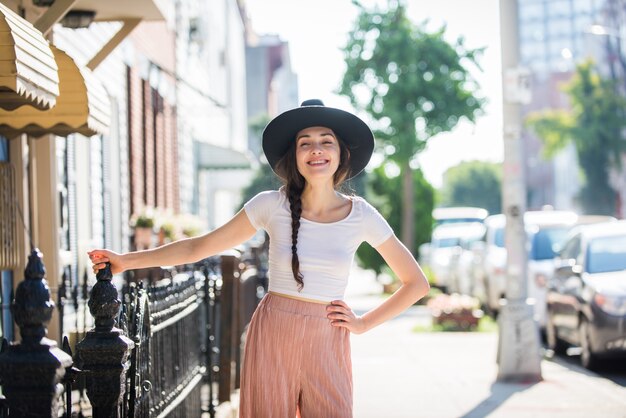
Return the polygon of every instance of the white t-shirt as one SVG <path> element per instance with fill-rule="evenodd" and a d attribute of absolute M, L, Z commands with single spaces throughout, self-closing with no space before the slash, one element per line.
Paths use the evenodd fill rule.
<path fill-rule="evenodd" d="M 323 223 L 307 220 L 301 216 L 297 245 L 297 250 L 304 287 L 299 291 L 291 269 L 292 251 L 292 223 L 288 199 L 283 190 L 259 193 L 244 205 L 245 212 L 255 229 L 264 229 L 270 237 L 269 256 L 269 291 L 327 302 L 334 300 L 343 299 L 354 255 L 360 244 L 365 241 L 375 248 L 393 235 L 393 230 L 375 208 L 360 197 L 351 197 L 352 209 L 346 218 L 335 222 Z"/>

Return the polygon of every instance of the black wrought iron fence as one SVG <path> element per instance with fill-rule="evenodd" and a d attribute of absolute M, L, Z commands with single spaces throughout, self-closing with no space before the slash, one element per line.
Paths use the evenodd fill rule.
<path fill-rule="evenodd" d="M 97 282 L 91 290 L 88 304 L 95 325 L 77 345 L 73 353 L 66 335 L 61 351 L 52 341 L 44 339 L 46 322 L 50 319 L 52 307 L 40 257 L 33 253 L 26 271 L 25 290 L 18 288 L 13 308 L 16 321 L 22 332 L 23 342 L 9 346 L 5 343 L 0 359 L 0 382 L 7 399 L 0 398 L 0 416 L 10 416 L 91 417 L 199 417 L 205 413 L 214 418 L 218 403 L 229 401 L 233 389 L 237 388 L 241 356 L 240 347 L 245 328 L 256 305 L 265 292 L 267 283 L 263 259 L 257 249 L 244 257 L 235 253 L 207 259 L 195 265 L 163 270 L 158 280 L 153 276 L 148 284 L 133 281 L 129 275 L 120 294 L 111 281 L 110 271 L 99 273 Z M 76 297 L 59 300 L 62 314 L 64 306 L 80 307 Z M 36 409 L 31 399 L 39 399 L 39 404 Z M 79 309 L 73 309 L 73 314 L 80 317 Z M 47 359 L 44 370 L 41 356 Z"/>

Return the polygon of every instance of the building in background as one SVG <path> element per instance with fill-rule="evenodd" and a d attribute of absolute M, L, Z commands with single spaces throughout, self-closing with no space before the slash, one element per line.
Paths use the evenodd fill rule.
<path fill-rule="evenodd" d="M 59 0 L 69 8 L 58 13 L 50 6 L 55 0 L 0 0 L 2 16 L 10 15 L 10 24 L 0 24 L 0 30 L 31 31 L 44 47 L 20 46 L 42 62 L 35 78 L 31 72 L 23 77 L 40 83 L 31 87 L 39 96 L 18 85 L 12 93 L 0 88 L 0 163 L 3 199 L 0 203 L 0 233 L 11 237 L 10 246 L 5 239 L 0 264 L 3 302 L 8 300 L 22 276 L 30 246 L 29 230 L 34 244 L 42 250 L 53 300 L 64 303 L 64 321 L 59 321 L 57 310 L 49 328 L 49 337 L 58 340 L 79 325 L 70 300 L 86 299 L 82 285 L 92 279 L 86 250 L 101 246 L 124 252 L 134 247 L 132 220 L 139 214 L 155 211 L 170 214 L 195 214 L 203 217 L 205 227 L 217 226 L 236 211 L 241 189 L 249 183 L 251 172 L 247 149 L 246 80 L 243 4 L 236 0 L 206 2 L 199 0 L 134 0 L 132 4 L 119 0 L 96 2 L 89 0 Z M 3 310 L 3 336 L 13 339 L 10 312 Z M 161 236 L 153 234 L 148 245 L 158 245 Z M 52 107 L 51 111 L 37 113 L 33 107 Z M 62 105 L 80 93 L 80 102 Z M 49 44 L 48 56 L 42 53 Z M 23 225 L 19 213 L 24 213 Z"/>
<path fill-rule="evenodd" d="M 588 58 L 593 58 L 601 70 L 608 76 L 616 57 L 607 52 L 607 36 L 602 36 L 597 27 L 619 27 L 615 21 L 616 16 L 624 16 L 624 6 L 619 0 L 518 0 L 520 59 L 521 65 L 530 70 L 532 82 L 532 101 L 524 109 L 524 113 L 550 108 L 566 108 L 570 105 L 560 86 L 571 78 L 576 64 Z M 538 209 L 545 205 L 550 205 L 556 208 L 580 210 L 575 200 L 581 183 L 576 175 L 578 169 L 576 150 L 572 144 L 550 161 L 541 156 L 541 141 L 527 130 L 523 134 L 527 179 L 528 209 Z M 614 173 L 614 186 L 617 191 L 624 189 L 624 173 Z M 621 217 L 625 215 L 622 208 Z"/>
<path fill-rule="evenodd" d="M 195 0 L 180 0 L 176 2 L 177 12 L 177 32 L 176 53 L 178 88 L 178 125 L 180 164 L 181 209 L 185 212 L 194 213 L 204 220 L 210 229 L 225 223 L 238 209 L 242 189 L 251 181 L 251 160 L 248 155 L 246 96 L 245 35 L 245 11 L 243 2 L 232 0 L 222 0 L 210 2 Z"/>
<path fill-rule="evenodd" d="M 249 121 L 248 137 L 249 141 L 249 148 L 257 159 L 262 156 L 260 133 L 258 127 L 269 121 L 273 117 L 284 111 L 294 108 L 299 105 L 297 75 L 292 71 L 288 41 L 283 41 L 276 35 L 256 35 L 249 25 L 247 33 L 246 57 L 247 95 L 247 110 Z"/>

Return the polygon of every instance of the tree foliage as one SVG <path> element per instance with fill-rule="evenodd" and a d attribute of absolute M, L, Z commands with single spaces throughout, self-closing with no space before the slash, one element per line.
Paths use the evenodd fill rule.
<path fill-rule="evenodd" d="M 623 135 L 626 124 L 626 100 L 619 94 L 615 81 L 601 78 L 592 62 L 588 61 L 577 66 L 574 76 L 563 88 L 570 100 L 571 110 L 548 110 L 530 114 L 525 122 L 533 129 L 543 142 L 546 157 L 550 157 L 572 142 L 577 150 L 579 164 L 584 177 L 579 199 L 584 213 L 614 215 L 616 194 L 609 182 L 609 171 L 611 166 L 620 168 L 621 155 L 626 149 L 626 142 Z"/>
<path fill-rule="evenodd" d="M 402 191 L 402 180 L 400 176 L 390 176 L 387 172 L 391 165 L 396 167 L 394 162 L 389 162 L 385 165 L 381 165 L 368 174 L 366 184 L 366 199 L 375 206 L 396 232 L 400 230 L 402 213 L 402 208 L 397 203 L 397 197 Z M 413 213 L 416 241 L 417 245 L 431 241 L 432 213 L 434 205 L 434 189 L 424 177 L 421 170 L 413 170 L 412 175 L 415 186 L 415 198 L 413 204 Z M 357 256 L 362 267 L 375 270 L 379 275 L 385 263 L 381 256 L 368 244 L 364 243 L 357 251 Z"/>
<path fill-rule="evenodd" d="M 408 19 L 404 2 L 390 2 L 386 11 L 379 8 L 367 9 L 355 0 L 354 4 L 359 8 L 359 15 L 344 50 L 344 55 L 347 66 L 339 92 L 348 97 L 355 108 L 367 112 L 374 120 L 375 135 L 384 146 L 383 150 L 387 156 L 398 164 L 404 179 L 403 187 L 399 194 L 403 200 L 402 240 L 411 251 L 416 243 L 413 236 L 412 203 L 413 187 L 410 163 L 417 153 L 424 149 L 428 140 L 439 133 L 452 130 L 462 118 L 472 121 L 481 113 L 484 100 L 478 96 L 478 84 L 465 66 L 472 65 L 479 69 L 477 61 L 482 49 L 470 49 L 465 46 L 463 38 L 458 38 L 453 44 L 445 40 L 445 26 L 433 32 L 427 32 L 427 22 L 416 25 Z"/>
<path fill-rule="evenodd" d="M 441 194 L 441 204 L 444 206 L 466 206 L 481 207 L 487 209 L 490 214 L 501 213 L 501 188 L 502 168 L 501 164 L 478 161 L 471 161 L 469 162 L 463 162 L 456 166 L 449 168 L 445 173 L 443 177 L 443 184 Z"/>

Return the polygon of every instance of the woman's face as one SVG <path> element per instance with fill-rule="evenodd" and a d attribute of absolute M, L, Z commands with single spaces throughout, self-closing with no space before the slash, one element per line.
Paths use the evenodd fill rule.
<path fill-rule="evenodd" d="M 334 132 L 331 129 L 323 127 L 309 127 L 299 132 L 296 136 L 296 159 L 298 171 L 309 182 L 315 179 L 326 178 L 332 178 L 338 167 L 340 162 L 340 147 Z"/>

